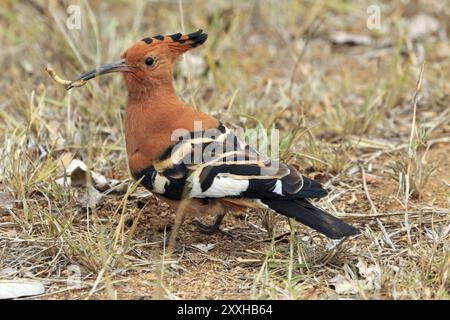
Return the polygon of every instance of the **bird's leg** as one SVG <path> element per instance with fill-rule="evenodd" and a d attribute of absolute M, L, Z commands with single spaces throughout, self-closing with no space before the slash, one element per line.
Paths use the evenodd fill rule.
<path fill-rule="evenodd" d="M 175 213 L 175 221 L 172 229 L 170 233 L 168 244 L 168 252 L 173 252 L 173 249 L 175 249 L 176 241 L 176 237 L 179 230 L 181 226 L 185 219 L 185 210 L 189 203 L 189 199 L 182 199 Z"/>
<path fill-rule="evenodd" d="M 219 228 L 220 225 L 226 213 L 222 213 L 215 216 L 212 224 L 208 224 L 202 223 L 199 219 L 195 219 L 193 220 L 193 224 L 197 227 L 200 233 L 211 235 L 218 232 L 231 237 L 234 238 L 234 236 L 228 232 L 225 231 Z"/>

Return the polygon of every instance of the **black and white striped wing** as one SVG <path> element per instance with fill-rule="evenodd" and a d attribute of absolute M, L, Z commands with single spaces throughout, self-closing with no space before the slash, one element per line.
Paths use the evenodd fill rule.
<path fill-rule="evenodd" d="M 327 194 L 320 184 L 303 176 L 293 167 L 270 159 L 262 155 L 242 141 L 221 124 L 216 133 L 192 133 L 175 144 L 152 167 L 145 170 L 137 177 L 143 177 L 142 184 L 152 191 L 173 199 L 190 198 L 215 198 L 234 197 L 258 199 L 289 199 L 320 198 Z"/>

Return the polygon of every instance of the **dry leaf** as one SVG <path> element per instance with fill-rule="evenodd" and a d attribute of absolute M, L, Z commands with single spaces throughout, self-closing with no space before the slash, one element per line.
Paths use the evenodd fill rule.
<path fill-rule="evenodd" d="M 10 276 L 17 272 L 17 269 L 15 268 L 10 267 L 6 267 L 6 268 L 0 270 L 0 276 L 4 277 L 6 276 Z"/>
<path fill-rule="evenodd" d="M 352 34 L 344 32 L 337 32 L 333 34 L 332 34 L 330 38 L 330 39 L 333 44 L 340 45 L 352 45 L 350 46 L 359 45 L 370 45 L 372 41 L 371 37 L 370 37 L 366 35 L 362 35 Z"/>
<path fill-rule="evenodd" d="M 185 268 L 178 264 L 178 262 L 175 262 L 170 264 L 170 268 L 175 271 L 180 272 L 180 271 L 187 272 L 187 270 Z"/>
<path fill-rule="evenodd" d="M 86 186 L 87 182 L 87 172 L 88 170 L 86 165 L 83 161 L 76 159 L 74 159 L 69 165 L 67 169 L 67 173 L 69 174 L 71 180 L 70 181 L 70 185 L 75 187 L 78 186 Z"/>
<path fill-rule="evenodd" d="M 73 158 L 73 153 L 71 152 L 65 152 L 58 158 L 57 162 L 59 169 L 64 170 L 68 167 L 71 162 Z"/>
<path fill-rule="evenodd" d="M 15 199 L 8 193 L 6 192 L 0 192 L 0 215 L 2 215 L 6 213 L 8 213 L 8 211 L 14 208 Z"/>
<path fill-rule="evenodd" d="M 346 202 L 347 204 L 352 205 L 358 200 L 355 193 L 353 192 L 351 196 L 351 199 Z"/>
<path fill-rule="evenodd" d="M 309 173 L 308 176 L 310 178 L 313 180 L 317 180 L 323 178 L 324 176 L 322 172 L 317 172 L 316 171 Z"/>
<path fill-rule="evenodd" d="M 376 177 L 376 176 L 370 174 L 366 174 L 366 180 L 367 184 L 369 184 L 375 186 L 379 185 L 380 183 L 380 182 Z"/>
<path fill-rule="evenodd" d="M 188 75 L 189 73 L 193 76 L 199 76 L 203 74 L 205 72 L 207 65 L 203 57 L 197 55 L 191 54 L 187 54 L 189 55 L 185 55 L 185 59 L 180 60 L 180 70 L 183 75 Z"/>
<path fill-rule="evenodd" d="M 131 194 L 130 197 L 130 198 L 137 199 L 144 199 L 148 198 L 152 196 L 152 193 L 146 189 L 136 189 L 136 191 Z"/>
<path fill-rule="evenodd" d="M 195 244 L 191 246 L 205 253 L 209 252 L 211 250 L 215 247 L 215 244 L 210 243 L 208 244 Z"/>
<path fill-rule="evenodd" d="M 328 281 L 335 287 L 336 294 L 356 294 L 358 291 L 356 286 L 353 281 L 349 280 L 345 276 L 341 275 L 338 275 Z"/>
<path fill-rule="evenodd" d="M 22 59 L 21 58 L 20 63 L 22 67 L 28 74 L 32 74 L 34 72 L 34 68 L 32 63 L 27 60 Z"/>
<path fill-rule="evenodd" d="M 52 138 L 56 138 L 58 134 L 59 130 L 61 126 L 61 122 L 56 120 L 51 120 L 47 125 L 47 129 L 50 131 Z"/>
<path fill-rule="evenodd" d="M 62 186 L 83 187 L 87 186 L 88 174 L 88 169 L 86 164 L 82 161 L 78 159 L 73 159 L 65 168 L 66 176 L 63 177 L 56 180 L 56 183 Z M 90 171 L 91 180 L 93 185 L 97 190 L 101 191 L 105 191 L 114 187 L 114 191 L 120 193 L 126 192 L 127 188 L 127 183 L 114 179 L 108 179 L 103 175 L 94 171 Z M 71 158 L 71 154 L 66 154 L 61 157 L 59 162 L 62 166 L 66 164 L 69 158 Z"/>
<path fill-rule="evenodd" d="M 40 295 L 45 292 L 44 285 L 41 283 L 35 281 L 23 280 L 0 280 L 0 299 L 12 299 L 21 297 L 30 296 Z"/>
<path fill-rule="evenodd" d="M 360 275 L 365 278 L 365 288 L 368 290 L 380 290 L 381 288 L 381 272 L 380 268 L 376 265 L 373 265 L 367 266 L 366 262 L 363 259 L 359 258 L 359 261 L 356 266 L 359 270 Z"/>
<path fill-rule="evenodd" d="M 103 197 L 103 194 L 98 191 L 98 190 L 91 186 L 89 188 L 85 190 L 78 202 L 85 208 L 89 207 L 87 208 L 93 209 L 97 207 L 101 202 Z"/>
<path fill-rule="evenodd" d="M 408 33 L 409 37 L 413 40 L 417 40 L 418 39 L 437 32 L 440 30 L 440 25 L 438 20 L 431 16 L 422 13 L 415 16 L 409 21 L 408 26 Z"/>

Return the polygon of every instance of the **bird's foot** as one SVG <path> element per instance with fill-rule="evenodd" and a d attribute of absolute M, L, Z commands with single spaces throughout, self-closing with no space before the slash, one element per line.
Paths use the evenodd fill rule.
<path fill-rule="evenodd" d="M 202 222 L 198 219 L 194 219 L 192 223 L 196 226 L 200 233 L 210 235 L 212 235 L 216 233 L 220 233 L 234 239 L 235 237 L 230 232 L 220 229 L 220 225 L 223 219 L 224 215 L 225 214 L 221 214 L 216 216 L 212 224 L 206 224 Z"/>

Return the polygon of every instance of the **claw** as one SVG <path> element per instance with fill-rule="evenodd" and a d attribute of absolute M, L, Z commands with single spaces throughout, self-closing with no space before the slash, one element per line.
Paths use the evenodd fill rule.
<path fill-rule="evenodd" d="M 235 237 L 230 233 L 221 229 L 219 227 L 225 215 L 226 214 L 220 214 L 216 216 L 215 217 L 212 224 L 206 224 L 202 222 L 198 219 L 194 219 L 192 223 L 196 226 L 200 233 L 210 235 L 212 235 L 216 233 L 220 233 L 224 235 L 228 236 L 234 239 Z"/>

